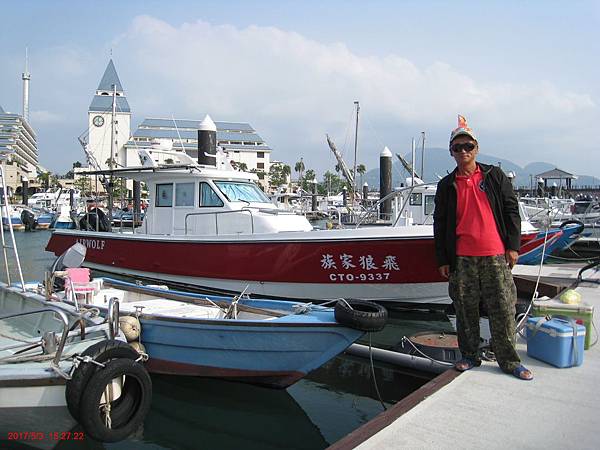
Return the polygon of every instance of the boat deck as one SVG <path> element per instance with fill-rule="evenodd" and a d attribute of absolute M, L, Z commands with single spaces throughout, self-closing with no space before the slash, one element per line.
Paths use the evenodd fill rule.
<path fill-rule="evenodd" d="M 559 369 L 527 356 L 525 339 L 519 338 L 517 347 L 524 365 L 532 370 L 535 378 L 531 381 L 523 381 L 502 373 L 496 363 L 484 362 L 481 367 L 460 374 L 451 368 L 396 405 L 333 445 L 332 448 L 389 449 L 431 449 L 478 448 L 561 449 L 565 448 L 594 449 L 599 448 L 600 413 L 600 390 L 597 385 L 600 372 L 600 345 L 596 345 L 585 351 L 583 366 Z M 584 281 L 576 289 L 587 303 L 595 306 L 596 312 L 594 319 L 595 330 L 600 328 L 600 271 L 586 271 Z M 545 269 L 548 276 L 552 271 L 559 272 L 561 278 L 573 279 L 576 270 L 558 267 Z"/>

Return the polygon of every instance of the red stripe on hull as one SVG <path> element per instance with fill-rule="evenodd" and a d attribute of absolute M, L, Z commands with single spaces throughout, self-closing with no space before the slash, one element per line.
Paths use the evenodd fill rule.
<path fill-rule="evenodd" d="M 256 371 L 236 369 L 219 368 L 199 365 L 195 365 L 150 358 L 145 365 L 150 372 L 161 374 L 172 375 L 195 376 L 217 378 L 225 378 L 233 380 L 279 388 L 286 388 L 305 376 L 305 373 L 294 371 L 288 372 Z"/>
<path fill-rule="evenodd" d="M 116 239 L 108 237 L 88 237 L 83 233 L 79 235 L 53 234 L 46 249 L 59 255 L 77 241 L 87 246 L 86 262 L 138 271 L 183 276 L 264 282 L 329 283 L 351 282 L 380 283 L 422 283 L 446 281 L 439 276 L 435 259 L 433 238 L 328 241 L 298 242 L 229 242 L 219 243 L 156 241 L 136 239 Z"/>

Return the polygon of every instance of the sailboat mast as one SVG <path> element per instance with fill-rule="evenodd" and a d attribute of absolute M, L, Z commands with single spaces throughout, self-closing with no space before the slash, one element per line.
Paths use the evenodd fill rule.
<path fill-rule="evenodd" d="M 424 181 L 424 160 L 425 140 L 425 131 L 424 131 L 420 134 L 422 134 L 422 139 L 421 158 L 421 167 L 420 176 L 423 181 Z"/>
<path fill-rule="evenodd" d="M 355 101 L 354 103 L 356 106 L 356 120 L 355 131 L 354 154 L 353 176 L 352 193 L 352 201 L 354 201 L 355 194 L 356 190 L 356 185 L 355 181 L 356 179 L 357 157 L 357 146 L 358 134 L 359 118 L 359 114 L 360 108 L 359 101 Z"/>
<path fill-rule="evenodd" d="M 109 166 L 110 170 L 114 170 L 115 156 L 116 158 L 115 145 L 115 127 L 116 105 L 116 86 L 117 85 L 113 84 L 112 106 L 111 125 L 111 149 L 109 162 Z M 109 180 L 108 199 L 108 218 L 112 223 L 113 203 L 113 188 L 114 184 L 113 180 L 113 176 L 112 172 Z"/>

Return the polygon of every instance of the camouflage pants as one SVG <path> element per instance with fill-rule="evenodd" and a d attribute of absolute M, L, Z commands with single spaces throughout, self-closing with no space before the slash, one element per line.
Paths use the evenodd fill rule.
<path fill-rule="evenodd" d="M 494 353 L 501 369 L 507 372 L 512 372 L 520 363 L 520 359 L 515 349 L 515 319 L 516 289 L 511 272 L 507 265 L 504 255 L 496 256 L 458 256 L 455 269 L 450 273 L 449 282 L 449 294 L 454 304 L 456 312 L 459 348 L 463 356 L 475 360 L 480 360 L 479 351 L 480 332 L 479 325 L 479 302 L 483 302 L 487 309 Z"/>

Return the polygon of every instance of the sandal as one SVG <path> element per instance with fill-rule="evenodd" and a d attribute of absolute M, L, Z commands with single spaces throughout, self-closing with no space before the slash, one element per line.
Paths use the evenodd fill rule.
<path fill-rule="evenodd" d="M 472 369 L 473 367 L 477 367 L 481 366 L 481 360 L 474 360 L 470 358 L 465 357 L 458 361 L 454 364 L 454 367 L 457 371 L 462 372 Z"/>
<path fill-rule="evenodd" d="M 522 380 L 524 380 L 528 381 L 533 379 L 533 375 L 531 371 L 524 366 L 522 365 L 517 366 L 512 372 L 513 376 L 514 376 Z M 525 373 L 528 372 L 528 374 Z"/>

